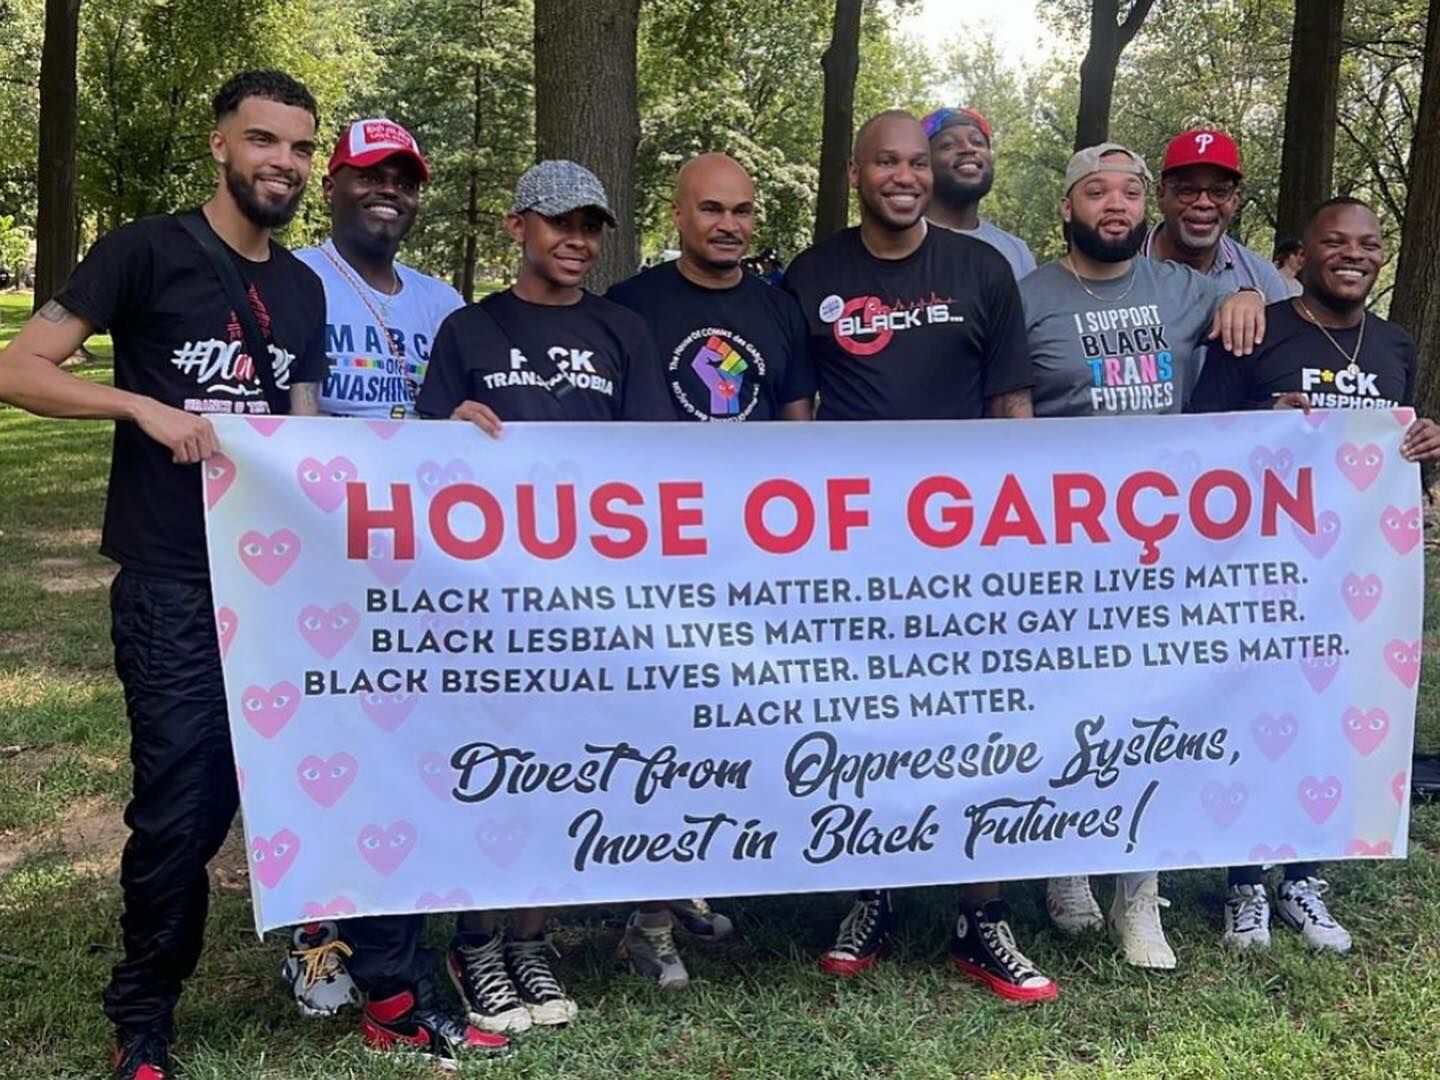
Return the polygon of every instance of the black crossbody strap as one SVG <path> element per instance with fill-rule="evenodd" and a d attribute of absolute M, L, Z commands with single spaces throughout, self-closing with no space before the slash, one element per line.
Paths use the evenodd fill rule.
<path fill-rule="evenodd" d="M 233 262 L 198 210 L 192 214 L 184 214 L 177 217 L 180 223 L 208 257 L 229 303 L 241 325 L 245 348 L 255 370 L 271 414 L 282 415 L 289 413 L 289 398 L 276 384 L 272 358 L 249 300 L 247 291 Z"/>
<path fill-rule="evenodd" d="M 500 312 L 501 303 L 481 301 L 479 306 L 490 318 L 512 349 L 525 355 L 536 375 L 557 400 L 562 399 L 576 388 L 567 374 L 547 355 L 532 357 L 519 347 L 509 322 Z"/>

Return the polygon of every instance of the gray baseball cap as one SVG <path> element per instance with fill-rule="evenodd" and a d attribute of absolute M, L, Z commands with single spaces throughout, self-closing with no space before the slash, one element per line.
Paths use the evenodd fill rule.
<path fill-rule="evenodd" d="M 1121 144 L 1113 142 L 1105 142 L 1076 151 L 1067 164 L 1064 180 L 1064 189 L 1067 195 L 1076 184 L 1090 175 L 1100 172 L 1118 172 L 1138 176 L 1148 184 L 1153 182 L 1153 177 L 1142 157 Z M 1105 161 L 1106 155 L 1118 155 Z M 1125 158 L 1117 157 L 1125 154 Z"/>
<path fill-rule="evenodd" d="M 579 164 L 566 160 L 545 160 L 523 173 L 517 184 L 511 211 L 517 213 L 532 211 L 547 217 L 556 217 L 581 208 L 596 208 L 611 226 L 618 224 L 609 206 L 603 185 L 597 176 Z"/>

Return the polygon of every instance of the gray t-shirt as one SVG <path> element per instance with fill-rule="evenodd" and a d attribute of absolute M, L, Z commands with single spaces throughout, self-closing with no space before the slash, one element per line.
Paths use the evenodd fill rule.
<path fill-rule="evenodd" d="M 1227 236 L 1221 236 L 1218 249 L 1207 275 L 1217 283 L 1223 295 L 1228 295 L 1246 287 L 1256 289 L 1262 293 L 1267 304 L 1284 300 L 1294 295 L 1286 281 L 1272 262 Z M 1153 258 L 1158 258 L 1153 252 L 1156 233 L 1164 226 L 1163 220 L 1152 228 L 1142 249 L 1142 253 Z"/>
<path fill-rule="evenodd" d="M 931 222 L 949 230 L 985 242 L 998 251 L 1005 257 L 1018 281 L 1035 270 L 1037 263 L 1031 251 L 1022 239 L 982 219 L 977 228 L 970 230 L 941 225 L 937 222 Z"/>
<path fill-rule="evenodd" d="M 1205 340 L 1221 295 L 1214 280 L 1178 264 L 1137 257 L 1133 262 L 1133 277 L 1101 282 L 1085 281 L 1093 297 L 1059 261 L 1048 263 L 1022 280 L 1020 290 L 1035 381 L 1032 394 L 1035 416 L 1102 416 L 1179 413 L 1198 379 Z"/>

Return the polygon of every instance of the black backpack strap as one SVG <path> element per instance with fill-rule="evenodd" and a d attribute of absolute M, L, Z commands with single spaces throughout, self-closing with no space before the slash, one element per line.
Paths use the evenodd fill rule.
<path fill-rule="evenodd" d="M 178 221 L 196 242 L 209 259 L 224 293 L 242 328 L 244 344 L 261 386 L 262 392 L 272 414 L 283 415 L 290 411 L 288 394 L 281 390 L 276 383 L 271 355 L 249 301 L 248 293 L 231 258 L 200 212 L 178 215 Z"/>
<path fill-rule="evenodd" d="M 503 294 L 497 293 L 479 302 L 478 307 L 490 318 L 512 349 L 525 355 L 536 375 L 557 400 L 562 400 L 576 388 L 567 373 L 563 370 L 547 355 L 531 357 L 520 349 L 508 320 L 500 312 L 501 305 L 492 299 Z"/>

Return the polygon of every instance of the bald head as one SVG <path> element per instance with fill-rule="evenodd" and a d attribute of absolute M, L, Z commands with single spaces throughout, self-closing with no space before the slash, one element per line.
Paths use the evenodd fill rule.
<path fill-rule="evenodd" d="M 702 276 L 720 275 L 739 280 L 741 262 L 750 244 L 754 223 L 755 197 L 754 186 L 746 170 L 734 159 L 722 153 L 706 153 L 691 159 L 682 166 L 677 177 L 673 211 L 685 268 L 699 271 Z"/>
<path fill-rule="evenodd" d="M 921 122 L 908 111 L 901 109 L 893 109 L 876 114 L 865 121 L 857 132 L 853 141 L 852 158 L 858 162 L 862 162 L 872 157 L 878 146 L 907 147 L 912 149 L 917 145 L 928 149 L 928 142 Z"/>
<path fill-rule="evenodd" d="M 919 120 L 905 110 L 888 110 L 867 120 L 856 134 L 849 172 L 851 185 L 858 193 L 863 218 L 887 230 L 902 232 L 916 227 L 928 207 L 933 187 L 929 141 Z"/>

